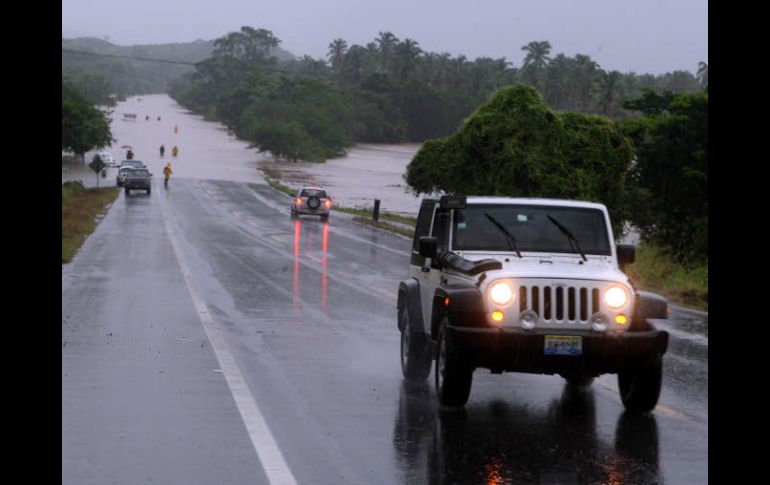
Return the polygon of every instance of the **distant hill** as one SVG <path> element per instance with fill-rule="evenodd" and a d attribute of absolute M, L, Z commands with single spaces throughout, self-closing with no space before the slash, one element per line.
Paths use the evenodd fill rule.
<path fill-rule="evenodd" d="M 170 61 L 195 63 L 208 58 L 214 48 L 214 41 L 197 40 L 193 42 L 182 43 L 155 44 L 120 46 L 99 38 L 85 37 L 70 39 L 62 38 L 62 73 L 78 79 L 84 75 L 102 75 L 117 95 L 121 97 L 140 94 L 154 94 L 167 92 L 169 83 L 185 74 L 193 71 L 194 67 L 189 65 L 164 63 L 142 60 L 77 54 L 64 51 L 79 51 L 102 54 L 137 57 Z M 281 60 L 293 59 L 294 55 L 279 47 L 274 54 Z"/>

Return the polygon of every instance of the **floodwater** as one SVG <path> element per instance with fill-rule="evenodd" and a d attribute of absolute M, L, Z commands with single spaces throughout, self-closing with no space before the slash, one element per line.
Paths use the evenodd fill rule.
<path fill-rule="evenodd" d="M 116 106 L 111 116 L 111 127 L 115 143 L 106 150 L 111 152 L 118 163 L 126 158 L 127 146 L 131 146 L 136 159 L 143 161 L 155 176 L 160 176 L 165 162 L 172 162 L 173 177 L 258 183 L 265 184 L 260 168 L 294 189 L 306 184 L 320 185 L 326 187 L 337 204 L 346 207 L 372 207 L 375 199 L 380 199 L 382 211 L 416 215 L 420 199 L 407 192 L 402 176 L 418 148 L 419 144 L 397 145 L 360 144 L 352 147 L 346 156 L 319 164 L 307 163 L 276 162 L 267 154 L 261 154 L 247 142 L 236 139 L 222 123 L 204 121 L 201 116 L 192 114 L 167 95 L 163 94 L 132 97 Z M 77 163 L 62 165 L 62 181 L 80 179 L 87 186 L 96 186 L 96 175 L 87 167 Z M 117 169 L 110 168 L 106 179 L 99 179 L 100 186 L 114 186 Z M 124 114 L 136 114 L 136 120 L 124 120 Z M 170 154 L 174 145 L 180 149 L 176 158 Z M 86 153 L 86 163 L 90 162 L 96 151 Z M 165 157 L 160 157 L 159 148 L 162 143 L 165 147 Z M 151 125 L 153 129 L 147 131 L 147 125 Z"/>
<path fill-rule="evenodd" d="M 421 197 L 416 197 L 409 191 L 403 177 L 409 164 L 420 146 L 419 144 L 388 145 L 376 144 L 359 144 L 350 149 L 345 157 L 328 160 L 324 163 L 292 163 L 265 161 L 259 164 L 266 174 L 279 179 L 286 185 L 293 187 L 308 184 L 326 187 L 337 204 L 345 207 L 362 208 L 372 208 L 376 199 L 380 200 L 380 210 L 416 216 Z"/>

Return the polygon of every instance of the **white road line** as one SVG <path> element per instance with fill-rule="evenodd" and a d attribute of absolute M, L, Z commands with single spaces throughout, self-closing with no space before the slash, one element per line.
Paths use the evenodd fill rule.
<path fill-rule="evenodd" d="M 172 245 L 176 258 L 185 280 L 188 290 L 197 310 L 199 317 L 237 406 L 257 455 L 271 484 L 282 485 L 296 485 L 296 481 L 282 454 L 239 369 L 218 326 L 211 317 L 205 303 L 199 296 L 183 258 L 166 213 L 166 203 L 162 201 L 165 228 Z"/>

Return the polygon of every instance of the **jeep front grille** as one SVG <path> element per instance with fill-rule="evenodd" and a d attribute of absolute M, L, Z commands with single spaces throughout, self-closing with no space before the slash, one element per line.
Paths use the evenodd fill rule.
<path fill-rule="evenodd" d="M 527 286 L 521 285 L 519 289 L 519 311 L 531 310 L 535 312 L 541 320 L 548 322 L 572 322 L 587 323 L 593 313 L 600 312 L 600 291 L 597 287 L 557 286 L 541 286 L 537 285 Z"/>

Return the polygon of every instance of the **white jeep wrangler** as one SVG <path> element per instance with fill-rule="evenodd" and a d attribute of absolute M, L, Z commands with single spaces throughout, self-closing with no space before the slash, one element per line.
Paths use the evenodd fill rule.
<path fill-rule="evenodd" d="M 668 332 L 656 330 L 649 319 L 667 319 L 667 301 L 656 294 L 635 290 L 621 269 L 636 258 L 634 246 L 614 244 L 608 211 L 603 204 L 566 200 L 444 196 L 439 199 L 423 199 L 418 217 L 410 262 L 409 278 L 400 282 L 398 292 L 398 328 L 401 333 L 401 367 L 406 380 L 425 381 L 435 358 L 435 385 L 439 402 L 445 406 L 463 407 L 469 396 L 474 369 L 489 368 L 493 374 L 507 371 L 562 375 L 570 386 L 588 386 L 598 374 L 617 373 L 621 400 L 628 411 L 645 412 L 654 409 L 660 394 L 662 375 L 662 357 L 668 345 Z"/>

